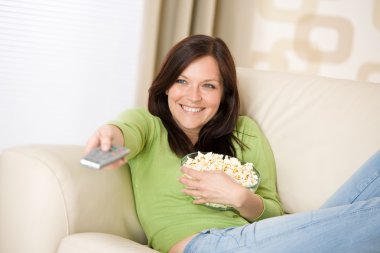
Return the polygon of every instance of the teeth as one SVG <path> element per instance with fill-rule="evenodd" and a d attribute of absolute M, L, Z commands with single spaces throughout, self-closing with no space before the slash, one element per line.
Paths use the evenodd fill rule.
<path fill-rule="evenodd" d="M 201 108 L 196 108 L 184 106 L 181 107 L 186 111 L 193 112 L 199 112 L 203 109 Z"/>

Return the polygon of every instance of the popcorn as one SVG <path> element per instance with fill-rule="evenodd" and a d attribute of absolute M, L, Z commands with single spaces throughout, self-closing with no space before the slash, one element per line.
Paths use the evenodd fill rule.
<path fill-rule="evenodd" d="M 253 191 L 258 184 L 259 178 L 258 172 L 254 168 L 252 163 L 247 163 L 241 164 L 241 162 L 236 158 L 210 152 L 206 153 L 197 152 L 193 155 L 189 155 L 184 158 L 182 165 L 200 171 L 222 171 L 228 175 L 232 178 L 237 182 Z M 229 207 L 225 205 L 212 203 L 206 203 L 206 205 L 214 207 L 228 209 Z"/>

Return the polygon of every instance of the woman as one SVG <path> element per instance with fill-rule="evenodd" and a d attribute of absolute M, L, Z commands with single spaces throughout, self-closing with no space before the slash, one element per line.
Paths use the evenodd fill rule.
<path fill-rule="evenodd" d="M 86 148 L 87 152 L 100 145 L 103 150 L 108 150 L 111 145 L 121 145 L 129 147 L 131 152 L 128 156 L 128 162 L 131 172 L 137 212 L 142 226 L 148 238 L 150 246 L 162 252 L 343 252 L 376 252 L 380 247 L 380 187 L 379 183 L 380 152 L 362 168 L 352 180 L 367 182 L 364 189 L 352 194 L 354 183 L 349 182 L 326 204 L 325 208 L 312 212 L 283 216 L 283 210 L 276 191 L 276 178 L 274 160 L 269 144 L 255 122 L 247 117 L 238 115 L 239 99 L 234 61 L 225 43 L 220 39 L 202 35 L 195 35 L 182 40 L 170 50 L 149 91 L 148 110 L 142 109 L 129 110 L 121 114 L 119 118 L 100 128 L 90 139 Z M 224 173 L 212 172 L 200 172 L 184 167 L 179 170 L 180 161 L 183 156 L 194 151 L 214 152 L 234 156 L 245 162 L 253 162 L 261 176 L 260 186 L 255 193 L 236 183 Z M 233 206 L 234 211 L 222 211 L 201 205 L 208 202 Z M 116 168 L 125 163 L 124 159 L 113 164 L 108 168 Z M 377 174 L 371 182 L 367 180 L 369 172 Z M 347 200 L 347 193 L 355 199 Z M 357 227 L 364 224 L 364 232 Z M 184 173 L 191 177 L 182 177 Z"/>

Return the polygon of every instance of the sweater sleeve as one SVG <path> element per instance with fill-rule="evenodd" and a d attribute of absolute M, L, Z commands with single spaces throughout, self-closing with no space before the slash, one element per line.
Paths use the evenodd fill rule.
<path fill-rule="evenodd" d="M 154 129 L 156 124 L 155 119 L 147 110 L 138 108 L 140 109 L 135 109 L 127 110 L 123 112 L 118 116 L 116 120 L 109 121 L 108 124 L 114 125 L 118 127 L 123 133 L 125 146 L 129 148 L 131 151 L 127 158 L 131 159 L 137 155 L 152 138 L 152 133 Z"/>
<path fill-rule="evenodd" d="M 242 160 L 248 162 L 252 162 L 260 174 L 260 183 L 256 193 L 263 199 L 264 207 L 263 211 L 259 217 L 255 220 L 259 220 L 271 217 L 282 215 L 284 211 L 277 192 L 276 179 L 276 167 L 274 157 L 269 142 L 255 121 L 247 117 L 241 117 L 238 126 L 238 136 L 247 147 L 242 152 Z"/>
<path fill-rule="evenodd" d="M 278 195 L 276 183 L 276 169 L 274 157 L 270 146 L 265 136 L 263 134 L 259 141 L 261 148 L 257 148 L 256 162 L 255 164 L 259 171 L 261 175 L 261 186 L 257 189 L 256 193 L 262 197 L 264 205 L 264 209 L 262 213 L 258 219 L 263 219 L 276 216 L 283 215 L 284 211 Z"/>

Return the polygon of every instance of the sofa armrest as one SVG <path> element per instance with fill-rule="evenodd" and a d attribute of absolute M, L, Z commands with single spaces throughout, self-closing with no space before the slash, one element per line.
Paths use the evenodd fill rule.
<path fill-rule="evenodd" d="M 152 249 L 145 245 L 142 245 L 131 240 L 117 236 L 108 234 L 96 233 L 80 233 L 71 235 L 63 239 L 58 250 L 58 253 L 102 253 L 106 252 L 119 253 L 150 253 L 159 252 Z"/>
<path fill-rule="evenodd" d="M 82 167 L 78 162 L 83 153 L 83 147 L 68 145 L 28 145 L 4 150 L 0 157 L 0 252 L 14 252 L 47 253 L 56 252 L 61 239 L 73 233 L 90 232 L 108 233 L 131 239 L 140 243 L 146 243 L 146 239 L 136 216 L 128 166 L 112 171 L 107 170 L 96 171 Z"/>

